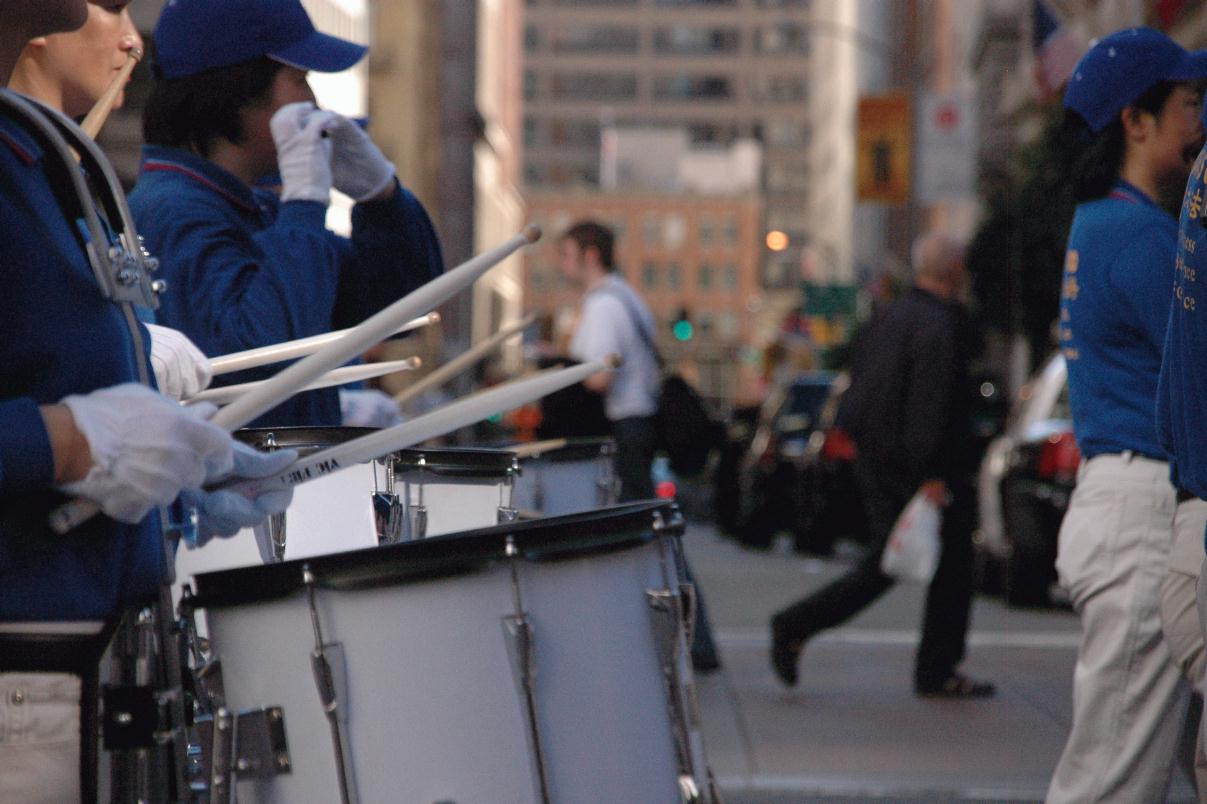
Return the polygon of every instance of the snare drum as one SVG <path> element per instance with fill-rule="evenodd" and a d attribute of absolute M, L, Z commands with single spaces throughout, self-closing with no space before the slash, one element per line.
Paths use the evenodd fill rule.
<path fill-rule="evenodd" d="M 520 462 L 522 471 L 515 483 L 515 506 L 521 513 L 530 512 L 546 516 L 554 516 L 597 509 L 615 504 L 617 495 L 617 485 L 614 470 L 615 442 L 610 438 L 577 438 L 554 442 L 557 446 L 551 449 L 527 454 Z"/>
<path fill-rule="evenodd" d="M 213 651 L 221 656 L 226 708 L 233 712 L 279 707 L 285 743 L 277 742 L 272 764 L 289 771 L 280 775 L 243 773 L 237 782 L 239 801 L 302 804 L 341 800 L 341 777 L 353 797 L 363 802 L 576 802 L 599 801 L 651 802 L 708 801 L 707 770 L 698 736 L 685 639 L 679 538 L 683 526 L 672 504 L 642 503 L 571 516 L 523 522 L 355 552 L 200 575 L 196 603 L 206 609 Z M 332 692 L 331 696 L 316 692 L 316 674 Z M 236 745 L 234 757 L 256 750 Z"/>
<path fill-rule="evenodd" d="M 402 450 L 384 459 L 353 465 L 298 486 L 288 512 L 272 517 L 265 525 L 239 533 L 234 538 L 213 540 L 200 550 L 179 549 L 175 567 L 180 581 L 200 572 L 336 553 L 455 531 L 490 526 L 512 518 L 511 488 L 517 465 L 513 454 L 499 450 L 443 448 Z M 292 448 L 305 456 L 375 431 L 371 428 L 321 427 L 284 427 L 240 430 L 234 436 L 261 450 Z"/>

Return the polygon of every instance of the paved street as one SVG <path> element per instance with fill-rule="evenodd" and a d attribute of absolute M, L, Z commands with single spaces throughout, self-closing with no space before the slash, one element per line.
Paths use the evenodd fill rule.
<path fill-rule="evenodd" d="M 1069 611 L 1013 611 L 994 599 L 977 599 L 966 672 L 996 682 L 999 695 L 984 702 L 918 700 L 912 695 L 911 667 L 922 603 L 921 588 L 900 586 L 844 627 L 809 643 L 802 657 L 800 687 L 788 692 L 772 674 L 768 662 L 768 614 L 828 580 L 843 564 L 798 557 L 785 550 L 764 554 L 743 550 L 705 526 L 692 525 L 687 536 L 687 551 L 707 603 L 722 654 L 723 671 L 698 679 L 702 724 L 711 763 L 730 804 L 779 804 L 832 801 L 1040 801 L 1064 743 L 1071 716 L 1071 680 L 1079 627 Z M 1187 782 L 1179 777 L 1171 800 L 1193 801 Z"/>

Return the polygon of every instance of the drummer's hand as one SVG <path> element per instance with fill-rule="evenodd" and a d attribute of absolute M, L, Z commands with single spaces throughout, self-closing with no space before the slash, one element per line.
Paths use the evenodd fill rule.
<path fill-rule="evenodd" d="M 365 131 L 353 121 L 340 115 L 334 115 L 327 127 L 333 146 L 332 171 L 335 188 L 359 202 L 389 198 L 395 190 L 395 167 L 372 141 Z"/>
<path fill-rule="evenodd" d="M 147 323 L 152 339 L 150 359 L 160 392 L 177 400 L 183 400 L 191 397 L 208 387 L 212 379 L 212 372 L 210 361 L 190 339 L 178 330 Z"/>
<path fill-rule="evenodd" d="M 332 182 L 332 141 L 326 130 L 337 115 L 316 109 L 311 102 L 298 102 L 284 105 L 271 117 L 270 126 L 277 152 L 278 167 L 282 183 L 281 201 L 285 202 L 293 200 L 308 200 L 328 204 Z"/>
<path fill-rule="evenodd" d="M 76 434 L 86 442 L 89 459 L 85 476 L 60 474 L 58 488 L 64 493 L 93 500 L 111 517 L 130 524 L 139 523 L 153 507 L 169 505 L 183 489 L 201 486 L 208 477 L 230 471 L 234 461 L 231 436 L 206 420 L 217 408 L 204 403 L 187 408 L 145 386 L 129 383 L 63 399 L 59 405 L 43 411 L 48 422 L 67 408 Z"/>
<path fill-rule="evenodd" d="M 389 394 L 376 390 L 360 390 L 340 389 L 339 394 L 342 424 L 347 427 L 376 427 L 381 428 L 394 426 L 402 423 L 403 419 L 399 406 Z"/>
<path fill-rule="evenodd" d="M 254 527 L 264 521 L 269 515 L 284 512 L 292 500 L 292 486 L 259 494 L 253 500 L 234 490 L 218 490 L 214 491 L 190 490 L 182 494 L 183 503 L 196 509 L 198 515 L 196 540 L 191 547 L 200 547 L 214 537 L 231 537 L 244 528 Z M 277 476 L 297 460 L 297 453 L 293 450 L 262 452 L 239 442 L 234 442 L 234 464 L 230 471 L 207 479 L 207 483 L 214 484 L 233 479 L 258 479 Z"/>

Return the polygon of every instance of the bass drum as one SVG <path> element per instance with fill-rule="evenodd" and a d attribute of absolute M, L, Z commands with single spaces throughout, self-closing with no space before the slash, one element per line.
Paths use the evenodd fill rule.
<path fill-rule="evenodd" d="M 522 522 L 366 550 L 200 575 L 196 603 L 207 611 L 212 648 L 220 656 L 226 707 L 230 712 L 280 706 L 288 756 L 277 760 L 289 773 L 237 782 L 239 801 L 299 804 L 339 801 L 343 793 L 363 802 L 654 802 L 707 801 L 712 798 L 696 716 L 683 613 L 690 609 L 680 567 L 682 520 L 670 503 L 641 503 L 559 518 Z M 318 653 L 320 666 L 330 664 L 334 705 L 324 708 L 312 669 Z"/>

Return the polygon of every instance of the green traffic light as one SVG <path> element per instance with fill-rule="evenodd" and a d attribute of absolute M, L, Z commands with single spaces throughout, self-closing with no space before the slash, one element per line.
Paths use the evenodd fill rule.
<path fill-rule="evenodd" d="M 688 341 L 694 336 L 694 328 L 690 321 L 684 319 L 675 322 L 672 329 L 673 334 L 676 339 L 680 341 Z"/>

